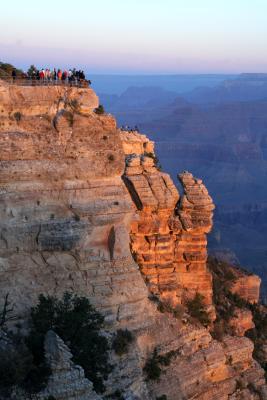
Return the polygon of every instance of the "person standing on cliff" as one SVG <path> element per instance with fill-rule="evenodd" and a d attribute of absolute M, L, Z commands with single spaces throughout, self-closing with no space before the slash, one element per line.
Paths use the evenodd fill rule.
<path fill-rule="evenodd" d="M 71 82 L 72 80 L 72 76 L 73 74 L 71 69 L 69 69 L 68 72 L 68 81 Z"/>
<path fill-rule="evenodd" d="M 60 82 L 62 77 L 62 73 L 61 69 L 58 69 L 57 76 L 57 77 Z"/>
<path fill-rule="evenodd" d="M 12 71 L 12 78 L 14 82 L 17 76 L 16 70 L 14 68 Z"/>

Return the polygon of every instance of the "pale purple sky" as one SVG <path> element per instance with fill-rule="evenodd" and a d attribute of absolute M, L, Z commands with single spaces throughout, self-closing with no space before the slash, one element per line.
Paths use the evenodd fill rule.
<path fill-rule="evenodd" d="M 10 62 L 24 68 L 33 63 L 40 67 L 45 66 L 77 66 L 93 73 L 209 73 L 267 72 L 267 0 L 97 0 L 56 1 L 47 0 L 42 3 L 31 0 L 14 0 L 1 4 L 0 19 L 0 60 Z"/>

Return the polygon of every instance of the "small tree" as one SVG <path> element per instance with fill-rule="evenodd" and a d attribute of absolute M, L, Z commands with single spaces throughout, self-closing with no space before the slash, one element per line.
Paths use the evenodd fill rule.
<path fill-rule="evenodd" d="M 194 298 L 193 299 L 188 301 L 187 304 L 188 311 L 190 315 L 194 318 L 195 318 L 205 326 L 207 326 L 210 322 L 209 314 L 207 312 L 205 308 L 204 301 L 204 296 L 199 293 L 196 293 Z"/>
<path fill-rule="evenodd" d="M 94 110 L 96 114 L 101 115 L 103 115 L 105 112 L 103 105 L 100 105 Z"/>
<path fill-rule="evenodd" d="M 128 352 L 129 348 L 129 345 L 133 342 L 134 338 L 133 334 L 127 329 L 123 330 L 119 329 L 121 330 L 118 330 L 116 335 L 112 343 L 112 347 L 116 354 L 120 355 L 120 356 Z"/>
<path fill-rule="evenodd" d="M 108 353 L 109 347 L 107 339 L 100 334 L 104 319 L 91 305 L 87 298 L 78 296 L 67 292 L 60 301 L 54 297 L 41 295 L 38 303 L 36 307 L 32 308 L 31 314 L 32 320 L 32 328 L 28 343 L 37 362 L 41 362 L 44 356 L 43 352 L 44 338 L 47 331 L 51 329 L 55 331 L 64 341 L 69 346 L 72 353 L 74 362 L 83 367 L 86 376 L 92 381 L 97 392 L 103 392 L 105 389 L 103 382 L 107 377 L 112 368 L 108 361 Z"/>

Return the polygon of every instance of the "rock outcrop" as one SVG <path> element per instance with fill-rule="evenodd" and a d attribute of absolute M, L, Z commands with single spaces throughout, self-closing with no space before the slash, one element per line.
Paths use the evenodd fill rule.
<path fill-rule="evenodd" d="M 82 368 L 71 361 L 72 355 L 69 349 L 58 335 L 52 331 L 48 331 L 45 340 L 45 354 L 47 363 L 51 369 L 51 372 L 46 389 L 39 396 L 40 400 L 47 399 L 50 395 L 57 400 L 98 400 L 102 399 L 93 391 L 93 383 L 84 377 L 84 372 Z"/>
<path fill-rule="evenodd" d="M 129 155 L 130 145 L 130 133 L 124 139 L 124 131 L 121 135 L 123 143 L 127 141 L 127 148 L 126 167 L 124 177 L 124 181 L 135 204 L 138 216 L 137 220 L 133 221 L 131 227 L 131 249 L 138 264 L 151 293 L 160 295 L 162 299 L 170 301 L 173 305 L 180 304 L 191 298 L 198 292 L 204 296 L 206 304 L 212 309 L 212 277 L 206 266 L 207 254 L 207 242 L 206 235 L 212 227 L 212 212 L 214 206 L 207 190 L 201 180 L 195 179 L 190 173 L 186 172 L 178 175 L 184 191 L 182 197 L 168 175 L 158 170 L 155 165 L 153 156 L 147 157 L 144 147 L 141 154 L 133 153 Z M 132 151 L 136 150 L 136 143 L 135 134 L 132 135 L 133 144 Z"/>
<path fill-rule="evenodd" d="M 212 226 L 213 203 L 203 183 L 186 172 L 178 175 L 184 191 L 180 194 L 168 175 L 158 170 L 153 151 L 153 144 L 142 134 L 118 131 L 114 118 L 108 114 L 98 115 L 93 111 L 98 105 L 97 97 L 91 89 L 56 87 L 31 87 L 0 85 L 0 293 L 8 293 L 22 322 L 26 322 L 30 309 L 41 293 L 60 296 L 67 290 L 86 296 L 105 317 L 106 329 L 111 336 L 117 329 L 130 329 L 136 339 L 127 354 L 119 357 L 111 351 L 110 355 L 114 368 L 105 384 L 107 389 L 105 395 L 112 396 L 117 388 L 127 400 L 154 400 L 165 393 L 169 400 L 195 399 L 202 400 L 240 398 L 248 392 L 251 399 L 264 399 L 261 392 L 264 387 L 263 371 L 252 357 L 253 345 L 249 338 L 225 336 L 222 343 L 213 339 L 208 330 L 185 314 L 177 318 L 170 312 L 161 313 L 149 298 L 152 294 L 172 307 L 183 305 L 197 293 L 202 294 L 211 319 L 215 319 L 213 301 L 212 276 L 207 267 L 207 234 Z M 159 381 L 147 380 L 143 369 L 155 350 L 166 361 Z M 63 344 L 56 338 L 56 354 L 69 354 Z M 66 378 L 60 355 L 57 369 Z M 75 369 L 68 356 L 62 359 L 71 370 Z M 77 381 L 85 383 L 83 375 L 78 367 Z M 242 375 L 242 389 L 238 383 Z"/>
<path fill-rule="evenodd" d="M 237 294 L 243 299 L 253 304 L 253 303 L 257 303 L 259 300 L 261 279 L 257 276 L 253 274 L 248 274 L 240 273 L 239 274 L 237 269 L 236 277 L 233 283 L 232 284 L 230 289 L 232 293 Z"/>

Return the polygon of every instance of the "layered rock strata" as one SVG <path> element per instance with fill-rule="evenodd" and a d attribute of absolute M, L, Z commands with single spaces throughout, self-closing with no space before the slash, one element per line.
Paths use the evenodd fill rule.
<path fill-rule="evenodd" d="M 202 182 L 186 172 L 180 175 L 184 193 L 179 194 L 170 177 L 157 169 L 153 159 L 153 145 L 145 136 L 121 132 L 117 129 L 115 120 L 109 115 L 98 115 L 92 111 L 98 104 L 95 94 L 89 89 L 42 87 L 21 87 L 0 85 L 0 292 L 8 294 L 22 322 L 27 321 L 29 310 L 41 293 L 59 296 L 67 290 L 86 296 L 105 317 L 108 338 L 119 328 L 132 330 L 135 339 L 128 353 L 119 357 L 111 351 L 110 355 L 114 368 L 106 383 L 106 395 L 111 395 L 118 388 L 125 399 L 154 400 L 165 393 L 168 400 L 205 399 L 233 399 L 249 392 L 251 399 L 263 399 L 263 372 L 252 357 L 253 345 L 247 338 L 227 337 L 221 342 L 213 340 L 208 330 L 199 324 L 189 322 L 189 315 L 177 319 L 170 313 L 161 314 L 148 298 L 153 293 L 174 306 L 185 302 L 198 292 L 203 294 L 207 308 L 212 313 L 212 280 L 206 264 L 206 235 L 211 228 L 213 204 Z M 165 365 L 159 381 L 147 381 L 143 368 L 155 349 L 161 355 L 170 357 L 169 365 Z M 250 386 L 252 380 L 255 388 L 254 393 Z M 242 375 L 242 389 L 238 383 Z"/>
<path fill-rule="evenodd" d="M 147 157 L 144 150 L 142 154 L 127 155 L 124 180 L 137 210 L 138 218 L 131 224 L 131 249 L 138 264 L 150 291 L 154 294 L 159 294 L 161 298 L 170 301 L 173 305 L 180 304 L 197 293 L 203 294 L 207 306 L 212 306 L 212 277 L 206 266 L 207 254 L 207 242 L 206 235 L 212 227 L 212 212 L 214 206 L 207 190 L 201 180 L 195 179 L 188 171 L 178 175 L 184 192 L 181 197 L 169 176 L 169 175 L 157 170 L 152 157 Z M 128 134 L 127 145 L 129 150 L 129 136 Z M 124 144 L 124 137 L 122 132 L 122 139 Z"/>

